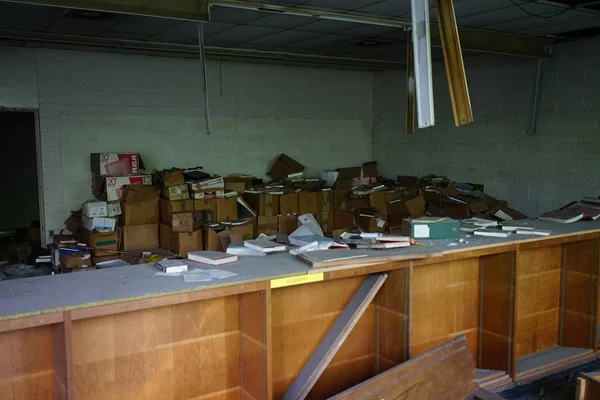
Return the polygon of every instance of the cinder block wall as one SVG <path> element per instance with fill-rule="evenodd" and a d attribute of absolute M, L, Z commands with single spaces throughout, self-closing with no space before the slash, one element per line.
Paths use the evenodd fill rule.
<path fill-rule="evenodd" d="M 448 175 L 452 179 L 485 183 L 488 193 L 508 200 L 512 206 L 529 215 L 534 216 L 577 199 L 582 195 L 600 195 L 600 132 L 598 124 L 600 105 L 600 39 L 591 39 L 555 46 L 554 57 L 547 63 L 537 135 L 529 134 L 533 104 L 537 61 L 532 59 L 484 55 L 467 57 L 466 70 L 474 112 L 475 123 L 455 129 L 445 73 L 442 62 L 434 65 L 436 127 L 418 131 L 413 135 L 405 135 L 405 71 L 381 72 L 375 74 L 373 119 L 374 129 L 374 158 L 379 161 L 385 174 L 391 176 L 402 174 L 424 175 L 431 173 Z"/>
<path fill-rule="evenodd" d="M 372 73 L 222 62 L 208 62 L 208 84 L 212 134 L 206 136 L 203 115 L 203 100 L 200 94 L 200 64 L 196 60 L 69 51 L 2 48 L 0 52 L 0 107 L 39 107 L 45 220 L 44 230 L 60 229 L 69 212 L 91 197 L 89 152 L 140 151 L 147 166 L 159 168 L 203 165 L 207 171 L 219 174 L 242 172 L 263 176 L 270 164 L 280 152 L 285 152 L 307 166 L 307 174 L 315 174 L 323 169 L 356 164 L 372 158 Z"/>

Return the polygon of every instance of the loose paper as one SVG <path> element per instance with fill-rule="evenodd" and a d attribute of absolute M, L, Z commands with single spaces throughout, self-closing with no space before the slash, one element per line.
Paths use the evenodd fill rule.
<path fill-rule="evenodd" d="M 415 238 L 428 238 L 430 235 L 430 230 L 428 225 L 426 224 L 415 224 L 414 227 L 414 234 Z"/>

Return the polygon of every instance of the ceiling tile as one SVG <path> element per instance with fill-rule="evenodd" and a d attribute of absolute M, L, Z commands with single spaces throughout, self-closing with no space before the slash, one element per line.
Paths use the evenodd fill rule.
<path fill-rule="evenodd" d="M 183 23 L 178 20 L 147 17 L 128 15 L 123 17 L 123 20 L 116 24 L 108 31 L 112 34 L 130 34 L 150 36 L 157 35 Z"/>
<path fill-rule="evenodd" d="M 345 36 L 337 35 L 325 35 L 323 36 L 316 37 L 306 41 L 299 42 L 289 46 L 299 49 L 316 49 L 320 48 L 327 47 L 334 45 L 341 48 L 344 43 L 348 43 L 351 39 Z"/>
<path fill-rule="evenodd" d="M 389 34 L 395 32 L 398 28 L 370 25 L 363 25 L 356 28 L 351 29 L 338 32 L 336 34 L 362 38 L 372 38 L 380 36 L 385 34 Z"/>
<path fill-rule="evenodd" d="M 0 28 L 5 29 L 9 29 L 33 31 L 42 31 L 53 23 L 58 18 L 59 18 L 64 10 L 56 7 L 46 7 L 26 4 L 22 4 L 0 1 Z"/>
<path fill-rule="evenodd" d="M 589 18 L 589 14 L 576 11 L 569 11 L 556 16 L 555 17 L 543 19 L 538 17 L 532 17 L 520 10 L 517 11 L 520 11 L 521 18 L 518 17 L 504 20 L 506 22 L 501 22 L 493 24 L 485 25 L 486 29 L 511 32 L 522 31 L 527 29 L 546 26 L 564 22 L 572 21 L 584 18 Z M 553 10 L 545 13 L 540 11 L 539 14 L 546 15 L 551 15 L 557 11 Z"/>
<path fill-rule="evenodd" d="M 216 40 L 228 42 L 238 43 L 242 43 L 277 33 L 282 31 L 276 29 L 266 28 L 251 26 L 244 25 L 240 25 L 228 30 L 218 33 L 211 37 Z"/>
<path fill-rule="evenodd" d="M 249 23 L 247 25 L 263 27 L 277 29 L 290 29 L 313 23 L 319 19 L 315 18 L 293 15 L 271 14 L 263 13 L 264 17 Z"/>
<path fill-rule="evenodd" d="M 355 28 L 361 27 L 363 25 L 357 23 L 341 21 L 329 20 L 321 19 L 310 24 L 301 26 L 295 29 L 298 30 L 325 34 L 334 33 L 350 29 Z"/>
<path fill-rule="evenodd" d="M 65 34 L 91 36 L 95 36 L 102 32 L 109 30 L 120 22 L 124 16 L 117 16 L 113 19 L 109 20 L 98 20 L 92 21 L 84 19 L 79 19 L 67 17 L 61 17 L 54 21 L 44 32 Z"/>
<path fill-rule="evenodd" d="M 151 38 L 174 39 L 180 41 L 188 42 L 194 39 L 197 43 L 198 31 L 197 23 L 191 22 L 181 22 L 176 26 Z M 204 35 L 205 39 L 206 39 L 218 33 L 234 28 L 237 25 L 221 23 L 211 23 L 203 25 Z"/>
<path fill-rule="evenodd" d="M 368 6 L 377 3 L 381 2 L 383 0 L 311 0 L 302 6 L 311 7 L 316 7 L 329 9 L 334 10 L 354 10 Z"/>
<path fill-rule="evenodd" d="M 600 26 L 600 15 L 595 17 L 591 17 L 579 19 L 571 21 L 545 25 L 534 28 L 531 28 L 519 31 L 519 33 L 531 35 L 547 35 L 564 33 L 572 31 L 596 27 Z"/>
<path fill-rule="evenodd" d="M 362 13 L 367 13 L 389 18 L 394 17 L 405 15 L 411 12 L 410 1 L 386 0 L 357 10 Z"/>
<path fill-rule="evenodd" d="M 312 39 L 316 37 L 320 36 L 320 34 L 308 32 L 304 32 L 289 30 L 285 31 L 282 31 L 279 33 L 254 40 L 247 42 L 249 44 L 255 44 L 265 46 L 269 46 L 273 47 L 284 46 Z"/>
<path fill-rule="evenodd" d="M 244 24 L 264 17 L 265 13 L 260 11 L 252 10 L 241 9 L 226 7 L 218 7 L 214 6 L 216 7 L 211 7 L 210 13 L 210 17 L 211 21 L 223 23 L 240 24 Z"/>

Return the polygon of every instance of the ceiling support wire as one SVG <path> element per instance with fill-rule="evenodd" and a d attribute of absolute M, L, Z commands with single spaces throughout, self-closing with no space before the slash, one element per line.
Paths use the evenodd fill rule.
<path fill-rule="evenodd" d="M 204 38 L 203 25 L 202 21 L 197 23 L 198 31 L 198 43 L 200 58 L 202 79 L 201 84 L 201 89 L 202 95 L 204 99 L 204 116 L 205 122 L 206 134 L 211 135 L 210 128 L 209 101 L 207 86 L 206 61 L 205 53 L 204 48 Z"/>

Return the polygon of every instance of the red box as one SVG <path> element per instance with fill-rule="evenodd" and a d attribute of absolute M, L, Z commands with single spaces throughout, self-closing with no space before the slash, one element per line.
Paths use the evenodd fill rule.
<path fill-rule="evenodd" d="M 140 167 L 141 161 L 138 153 L 92 153 L 90 157 L 92 173 L 95 175 L 106 176 L 135 175 L 140 173 Z"/>

